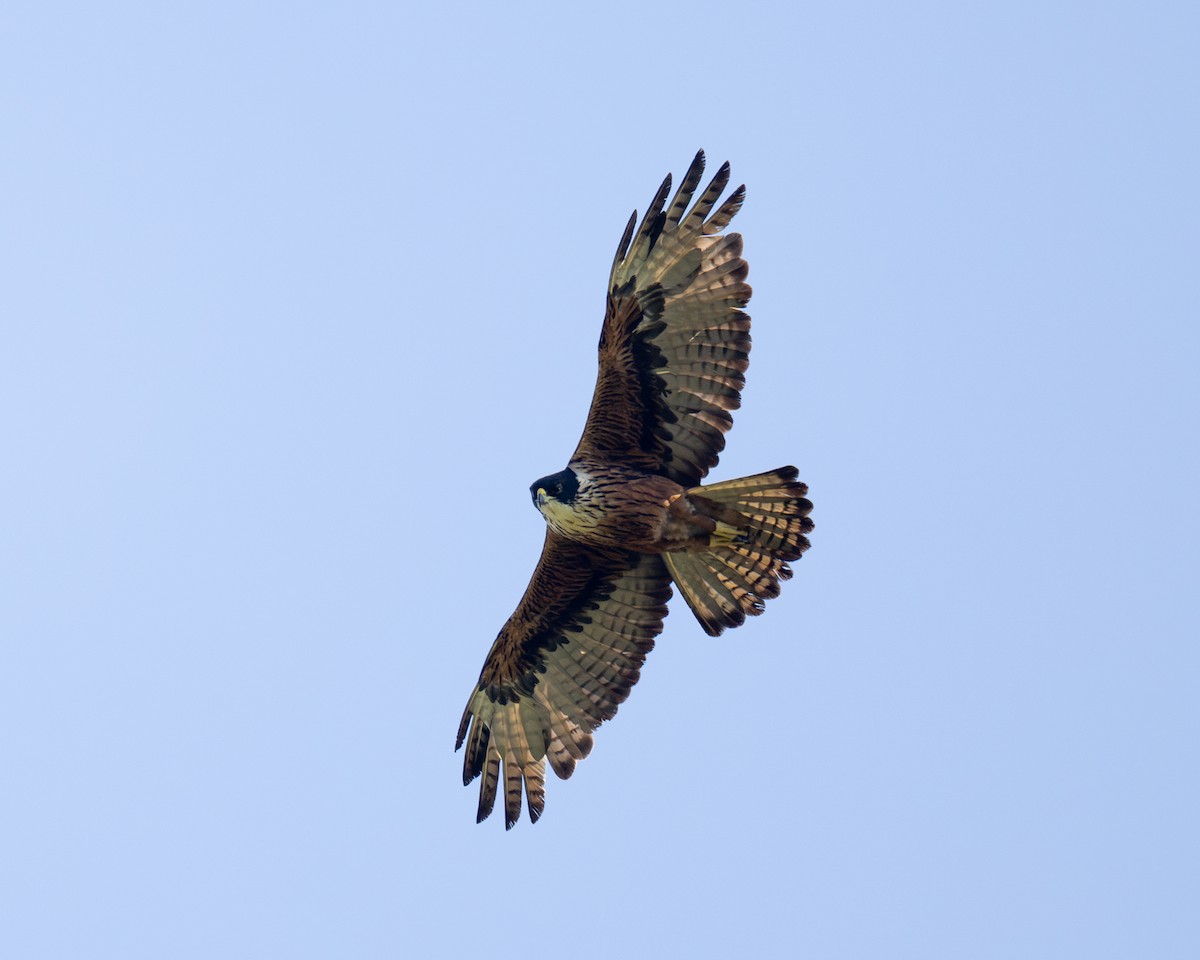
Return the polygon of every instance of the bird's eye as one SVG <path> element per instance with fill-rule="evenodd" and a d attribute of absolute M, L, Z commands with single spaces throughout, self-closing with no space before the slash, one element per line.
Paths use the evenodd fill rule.
<path fill-rule="evenodd" d="M 562 492 L 562 487 L 561 483 L 555 483 L 553 486 L 551 491 L 554 496 L 559 496 Z"/>

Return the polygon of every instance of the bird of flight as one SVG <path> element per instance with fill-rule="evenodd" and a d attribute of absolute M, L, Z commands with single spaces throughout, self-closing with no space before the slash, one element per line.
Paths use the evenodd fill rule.
<path fill-rule="evenodd" d="M 663 624 L 673 582 L 705 631 L 714 636 L 759 614 L 792 573 L 788 564 L 808 549 L 811 504 L 793 466 L 739 479 L 700 485 L 724 446 L 748 368 L 750 318 L 742 311 L 751 294 L 740 234 L 723 232 L 744 202 L 744 185 L 713 209 L 730 180 L 727 162 L 693 203 L 704 169 L 704 153 L 698 152 L 668 207 L 671 176 L 666 177 L 638 225 L 636 210 L 625 228 L 612 265 L 599 347 L 599 373 L 582 437 L 566 468 L 531 484 L 532 501 L 548 523 L 542 554 L 524 595 L 490 649 L 458 730 L 456 750 L 465 744 L 464 785 L 481 776 L 477 823 L 491 814 L 502 772 L 506 828 L 519 820 L 524 792 L 531 822 L 543 813 L 545 761 L 564 780 L 593 747 L 592 732 L 625 701 Z"/>

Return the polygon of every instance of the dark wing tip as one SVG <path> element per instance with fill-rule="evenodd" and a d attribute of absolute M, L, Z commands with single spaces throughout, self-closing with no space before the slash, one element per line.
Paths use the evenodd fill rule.
<path fill-rule="evenodd" d="M 473 714 L 471 708 L 471 704 L 469 700 L 461 720 L 458 730 L 454 749 L 456 752 L 463 746 Z"/>
<path fill-rule="evenodd" d="M 672 174 L 668 172 L 655 195 L 648 210 L 661 210 L 673 181 Z"/>
<path fill-rule="evenodd" d="M 495 800 L 494 784 L 490 792 L 484 784 L 481 788 L 481 790 L 476 820 L 477 824 L 481 823 L 491 815 Z"/>
<path fill-rule="evenodd" d="M 696 618 L 706 633 L 712 637 L 719 637 L 724 631 L 726 626 L 722 623 L 708 620 L 697 615 Z"/>
<path fill-rule="evenodd" d="M 636 208 L 632 213 L 628 221 L 615 254 L 613 262 L 613 269 L 621 262 L 627 253 L 631 242 L 638 215 Z"/>

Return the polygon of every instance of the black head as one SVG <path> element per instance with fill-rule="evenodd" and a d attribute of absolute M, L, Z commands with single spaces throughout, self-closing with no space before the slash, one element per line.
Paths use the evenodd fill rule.
<path fill-rule="evenodd" d="M 566 504 L 572 503 L 578 493 L 579 481 L 577 476 L 573 470 L 567 468 L 557 473 L 541 478 L 533 483 L 530 488 L 531 496 L 534 506 L 538 505 L 538 496 L 540 491 L 547 499 L 554 499 Z"/>

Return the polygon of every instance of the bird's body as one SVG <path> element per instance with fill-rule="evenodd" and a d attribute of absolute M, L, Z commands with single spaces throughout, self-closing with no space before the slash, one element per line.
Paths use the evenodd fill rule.
<path fill-rule="evenodd" d="M 661 628 L 673 582 L 707 633 L 716 635 L 763 611 L 808 545 L 810 502 L 793 466 L 713 485 L 699 483 L 716 462 L 739 401 L 750 349 L 749 318 L 741 309 L 750 297 L 740 235 L 721 233 L 741 205 L 744 187 L 712 210 L 729 179 L 726 163 L 693 205 L 703 168 L 703 152 L 696 156 L 669 207 L 664 206 L 671 179 L 664 181 L 636 232 L 631 217 L 614 260 L 600 340 L 598 378 L 584 433 L 566 468 L 534 482 L 529 492 L 548 525 L 542 556 L 524 596 L 492 646 L 459 726 L 458 747 L 465 743 L 464 784 L 482 775 L 478 820 L 491 813 L 503 767 L 506 826 L 516 823 L 524 792 L 532 821 L 539 819 L 544 805 L 544 763 L 565 779 L 592 747 L 592 731 L 626 699 Z"/>
<path fill-rule="evenodd" d="M 704 530 L 687 520 L 695 511 L 688 509 L 685 488 L 669 478 L 640 472 L 617 464 L 609 464 L 586 460 L 572 461 L 567 470 L 577 479 L 574 495 L 568 500 L 546 494 L 542 485 L 536 488 L 533 500 L 555 533 L 582 543 L 599 547 L 620 548 L 647 553 L 661 553 L 671 549 L 686 549 L 686 544 L 697 542 Z"/>

